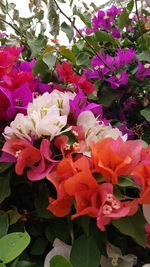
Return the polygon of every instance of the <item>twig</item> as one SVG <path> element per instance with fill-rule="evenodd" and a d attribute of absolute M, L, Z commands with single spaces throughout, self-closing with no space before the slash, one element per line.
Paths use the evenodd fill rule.
<path fill-rule="evenodd" d="M 142 29 L 139 15 L 138 10 L 137 0 L 135 0 L 135 5 L 137 18 L 138 20 L 139 28 L 142 40 L 143 43 L 144 41 L 143 36 L 143 32 Z"/>
<path fill-rule="evenodd" d="M 0 17 L 0 21 L 1 21 L 6 24 L 10 26 L 12 29 L 13 27 L 13 30 L 17 32 L 19 35 L 24 37 L 24 35 L 10 23 L 5 20 L 4 19 Z"/>
<path fill-rule="evenodd" d="M 83 39 L 86 43 L 92 50 L 96 55 L 103 63 L 107 68 L 111 70 L 111 67 L 103 60 L 104 59 L 100 57 L 98 53 L 97 53 L 93 47 L 80 31 L 78 29 L 72 21 L 62 10 L 57 3 L 57 1 L 55 0 L 54 1 L 57 7 L 61 14 L 67 18 L 67 19 L 71 24 L 76 31 Z"/>

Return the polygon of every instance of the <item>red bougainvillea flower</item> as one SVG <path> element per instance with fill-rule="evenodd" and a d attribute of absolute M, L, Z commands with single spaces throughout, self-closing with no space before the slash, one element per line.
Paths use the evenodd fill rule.
<path fill-rule="evenodd" d="M 111 138 L 106 138 L 94 144 L 91 144 L 92 156 L 93 161 L 97 172 L 99 172 L 104 176 L 106 180 L 115 184 L 117 183 L 118 177 L 119 176 L 124 175 L 122 176 L 130 175 L 133 170 L 138 163 L 139 163 L 141 155 L 142 146 L 140 141 L 128 141 L 124 142 L 121 138 L 116 139 L 118 140 L 114 140 Z"/>
<path fill-rule="evenodd" d="M 3 152 L 13 155 L 16 159 L 17 161 L 15 166 L 15 170 L 18 175 L 22 175 L 25 167 L 27 167 L 32 168 L 36 162 L 37 162 L 41 159 L 41 155 L 39 149 L 36 148 L 28 142 L 28 141 L 15 138 L 13 138 L 6 141 L 2 149 Z"/>
<path fill-rule="evenodd" d="M 69 82 L 70 78 L 70 75 L 71 77 L 74 73 L 73 69 L 71 64 L 67 62 L 63 62 L 62 64 L 57 64 L 56 67 L 56 71 L 58 76 L 60 80 L 64 80 L 65 82 Z"/>
<path fill-rule="evenodd" d="M 12 161 L 12 157 L 11 159 L 10 155 L 14 156 L 14 163 L 16 158 L 16 161 L 15 170 L 18 175 L 22 175 L 24 171 L 24 170 L 27 166 L 29 169 L 27 172 L 27 176 L 29 180 L 34 181 L 40 180 L 45 178 L 45 177 L 53 168 L 58 161 L 55 161 L 51 159 L 52 155 L 52 153 L 50 149 L 50 143 L 47 139 L 43 139 L 40 146 L 40 150 L 36 148 L 31 144 L 27 141 L 22 139 L 13 138 L 8 140 L 7 140 L 4 145 L 2 151 L 5 153 L 2 157 L 1 161 L 3 160 L 7 163 L 10 157 L 10 160 L 11 163 Z M 35 166 L 35 163 L 39 165 Z"/>
<path fill-rule="evenodd" d="M 111 220 L 112 219 L 116 219 L 127 216 L 129 214 L 130 208 L 129 206 L 125 207 L 124 203 L 121 203 L 113 194 L 113 188 L 112 184 L 108 183 L 104 183 L 100 185 L 99 185 L 95 191 L 93 190 L 88 190 L 90 191 L 85 190 L 78 193 L 77 192 L 75 197 L 76 201 L 76 205 L 77 213 L 71 217 L 74 218 L 84 215 L 87 215 L 91 217 L 97 217 L 97 225 L 99 229 L 103 231 L 105 230 L 105 226 L 109 224 Z"/>

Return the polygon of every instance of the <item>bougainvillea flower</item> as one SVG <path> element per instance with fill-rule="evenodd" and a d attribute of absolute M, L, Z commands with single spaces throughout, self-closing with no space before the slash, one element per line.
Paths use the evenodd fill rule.
<path fill-rule="evenodd" d="M 107 254 L 108 258 L 107 258 L 104 256 L 101 257 L 101 263 L 100 261 L 101 267 L 110 267 L 114 266 L 125 267 L 132 267 L 137 264 L 137 257 L 134 255 L 130 254 L 126 255 L 122 255 L 121 249 L 109 243 L 108 243 L 106 247 Z"/>
<path fill-rule="evenodd" d="M 32 169 L 27 172 L 28 179 L 32 181 L 35 181 L 40 180 L 46 177 L 47 174 L 50 173 L 58 161 L 53 160 L 52 157 L 52 152 L 50 148 L 50 141 L 46 139 L 43 139 L 40 146 L 40 152 L 41 158 L 38 164 L 38 166 L 34 167 L 33 165 Z"/>
<path fill-rule="evenodd" d="M 9 74 L 11 71 L 14 65 L 14 63 L 18 58 L 22 50 L 22 47 L 18 47 L 14 46 L 10 47 L 2 46 L 0 49 L 0 56 L 1 60 L 0 65 L 0 77 L 4 76 L 5 74 Z"/>
<path fill-rule="evenodd" d="M 112 31 L 112 35 L 114 38 L 118 38 L 118 40 L 121 36 L 120 32 L 119 31 L 116 27 L 113 27 Z"/>
<path fill-rule="evenodd" d="M 77 191 L 75 195 L 77 213 L 71 217 L 74 219 L 80 216 L 87 215 L 91 217 L 96 217 L 97 219 L 97 225 L 99 229 L 103 231 L 105 230 L 105 226 L 109 224 L 111 220 L 111 219 L 115 219 L 127 216 L 130 210 L 130 208 L 129 207 L 125 207 L 124 204 L 114 197 L 113 192 L 113 188 L 112 184 L 107 183 L 103 183 L 95 188 L 95 190 L 89 189 L 88 191 L 85 187 L 85 190 Z"/>
<path fill-rule="evenodd" d="M 117 17 L 116 16 L 122 12 L 122 8 L 119 8 L 114 5 L 112 5 L 111 8 L 110 7 L 107 11 L 107 15 L 113 20 Z"/>
<path fill-rule="evenodd" d="M 111 25 L 111 21 L 109 17 L 105 13 L 103 10 L 98 10 L 98 12 L 96 16 L 94 16 L 94 18 L 92 20 L 93 26 L 93 30 L 95 31 L 99 29 L 100 28 L 101 28 L 107 31 L 108 30 L 110 29 Z"/>
<path fill-rule="evenodd" d="M 137 181 L 138 184 L 142 186 L 142 188 L 139 201 L 140 204 L 150 204 L 150 165 L 148 161 L 148 164 L 145 164 L 143 160 L 143 163 L 137 165 L 135 169 L 133 170 L 132 175 L 135 181 Z"/>
<path fill-rule="evenodd" d="M 138 63 L 138 69 L 136 73 L 136 78 L 139 80 L 143 81 L 145 78 L 150 76 L 150 64 L 144 64 L 146 65 L 142 64 L 139 60 Z"/>
<path fill-rule="evenodd" d="M 125 71 L 121 70 L 120 72 L 121 73 L 114 76 L 112 76 L 106 80 L 110 83 L 111 87 L 111 88 L 116 89 L 123 85 L 126 85 L 128 82 L 128 75 Z"/>
<path fill-rule="evenodd" d="M 24 170 L 24 168 L 28 167 L 31 168 L 33 167 L 35 163 L 39 162 L 40 158 L 41 160 L 41 155 L 39 149 L 36 148 L 26 140 L 22 140 L 13 138 L 11 139 L 6 141 L 2 149 L 4 152 L 14 156 L 15 157 L 17 161 L 15 166 L 15 170 L 18 175 L 22 175 Z"/>
<path fill-rule="evenodd" d="M 92 158 L 95 165 L 96 171 L 100 172 L 105 178 L 107 181 L 111 181 L 113 184 L 117 184 L 118 176 L 122 176 L 130 175 L 134 168 L 136 167 L 140 160 L 141 155 L 142 145 L 140 141 L 128 141 L 124 142 L 121 138 L 116 139 L 118 140 L 114 140 L 111 138 L 106 138 L 94 144 L 91 144 Z"/>
<path fill-rule="evenodd" d="M 77 161 L 73 162 L 73 161 L 70 156 L 69 158 L 64 158 L 58 165 L 56 171 L 51 173 L 47 175 L 47 179 L 52 182 L 56 189 L 57 193 L 57 199 L 49 198 L 49 203 L 51 204 L 47 207 L 52 213 L 59 217 L 62 217 L 68 215 L 70 211 L 74 201 L 73 193 L 73 187 L 76 192 L 77 191 L 81 189 L 79 188 L 87 188 L 86 183 L 89 187 L 89 180 L 86 181 L 86 170 L 90 168 L 89 167 L 88 159 L 84 157 L 79 158 Z M 69 184 L 68 186 L 65 184 L 69 178 L 73 177 L 79 173 L 84 173 L 84 175 L 82 175 L 83 180 L 80 181 L 79 176 L 75 176 L 76 178 L 74 186 L 72 184 L 71 179 L 70 181 L 71 185 Z M 94 184 L 97 182 L 92 180 Z M 69 195 L 68 193 L 68 189 L 70 193 Z"/>
<path fill-rule="evenodd" d="M 56 71 L 59 79 L 64 81 L 66 82 L 70 81 L 70 75 L 71 77 L 74 73 L 73 69 L 71 64 L 67 62 L 63 62 L 62 64 L 56 64 Z"/>

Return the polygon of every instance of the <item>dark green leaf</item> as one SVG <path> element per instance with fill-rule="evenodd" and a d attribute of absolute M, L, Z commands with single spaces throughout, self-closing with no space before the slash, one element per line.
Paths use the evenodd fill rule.
<path fill-rule="evenodd" d="M 8 263 L 12 261 L 20 255 L 25 249 L 29 244 L 30 242 L 30 237 L 27 232 L 23 233 L 19 232 L 21 233 L 13 233 L 6 235 L 0 239 L 0 258 L 4 263 Z"/>
<path fill-rule="evenodd" d="M 39 239 L 38 237 L 32 245 L 30 253 L 33 255 L 42 255 L 45 251 L 46 248 L 48 244 L 48 242 L 45 238 L 41 237 L 39 237 Z"/>
<path fill-rule="evenodd" d="M 0 29 L 1 31 L 5 31 L 6 29 L 6 24 L 2 21 L 4 18 L 5 21 L 6 17 L 7 16 L 0 14 Z M 1 20 L 1 19 L 2 19 L 2 20 Z"/>
<path fill-rule="evenodd" d="M 61 29 L 65 34 L 66 32 L 66 34 L 68 38 L 69 42 L 71 42 L 74 35 L 73 27 L 70 25 L 69 25 L 65 22 L 64 21 L 61 25 Z"/>
<path fill-rule="evenodd" d="M 143 117 L 149 122 L 150 122 L 150 108 L 146 108 L 146 109 L 141 110 L 141 112 L 140 112 Z"/>
<path fill-rule="evenodd" d="M 119 28 L 122 29 L 125 27 L 129 26 L 131 24 L 131 20 L 129 18 L 129 14 L 126 9 L 127 8 L 124 8 L 122 13 L 121 14 L 119 18 Z"/>
<path fill-rule="evenodd" d="M 2 211 L 0 211 L 0 238 L 7 234 L 8 229 L 9 225 L 8 220 L 8 216 L 6 212 Z"/>
<path fill-rule="evenodd" d="M 54 67 L 56 62 L 56 58 L 52 53 L 48 52 L 43 55 L 43 60 L 45 64 L 50 68 L 48 69 L 52 69 Z"/>
<path fill-rule="evenodd" d="M 100 99 L 99 97 L 99 102 L 106 107 L 109 107 L 113 102 L 116 98 L 116 96 L 115 92 L 111 90 L 108 88 L 103 88 L 103 90 L 101 92 Z"/>
<path fill-rule="evenodd" d="M 7 172 L 6 174 L 6 172 L 0 175 L 0 183 L 1 187 L 0 191 L 1 189 L 0 194 L 0 203 L 2 203 L 6 197 L 7 198 L 10 194 L 10 184 L 11 172 Z"/>
<path fill-rule="evenodd" d="M 44 63 L 42 59 L 39 60 L 38 59 L 32 70 L 34 76 L 35 75 L 36 75 L 40 73 L 41 74 L 45 74 L 46 70 L 46 68 L 48 68 L 46 64 Z"/>
<path fill-rule="evenodd" d="M 47 210 L 48 204 L 49 206 L 48 198 L 50 195 L 49 189 L 48 188 L 46 184 L 42 183 L 40 184 L 39 185 L 39 186 L 35 196 L 35 207 L 38 213 L 39 217 L 45 218 L 49 218 L 53 217 L 49 211 Z"/>
<path fill-rule="evenodd" d="M 139 210 L 134 216 L 130 217 L 120 218 L 122 219 L 112 221 L 112 223 L 120 232 L 133 238 L 140 246 L 144 247 L 146 246 L 146 242 L 145 225 L 145 220 L 141 211 Z"/>
<path fill-rule="evenodd" d="M 74 243 L 71 252 L 70 260 L 74 267 L 98 267 L 100 262 L 100 255 L 99 250 L 95 241 L 93 237 L 89 236 L 81 235 Z"/>
<path fill-rule="evenodd" d="M 9 221 L 9 225 L 15 224 L 20 218 L 21 216 L 18 212 L 16 208 L 13 209 L 8 211 Z"/>
<path fill-rule="evenodd" d="M 58 255 L 54 256 L 50 261 L 50 267 L 73 267 L 73 266 L 67 259 L 62 256 Z"/>
<path fill-rule="evenodd" d="M 12 163 L 0 163 L 0 173 L 2 173 L 12 166 Z"/>
<path fill-rule="evenodd" d="M 109 33 L 102 31 L 95 31 L 96 40 L 101 43 L 102 42 L 114 43 L 115 41 L 112 36 L 112 35 L 109 34 Z"/>
<path fill-rule="evenodd" d="M 35 263 L 30 262 L 26 261 L 19 261 L 15 267 L 37 267 L 37 264 Z"/>
<path fill-rule="evenodd" d="M 127 4 L 127 8 L 131 14 L 132 9 L 133 11 L 134 4 L 134 0 L 132 0 Z"/>

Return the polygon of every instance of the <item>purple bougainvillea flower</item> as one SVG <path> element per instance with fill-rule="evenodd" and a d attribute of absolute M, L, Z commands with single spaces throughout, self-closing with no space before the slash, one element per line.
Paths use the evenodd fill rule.
<path fill-rule="evenodd" d="M 95 31 L 99 29 L 100 28 L 104 29 L 105 30 L 109 30 L 111 27 L 111 23 L 110 19 L 105 13 L 103 10 L 99 10 L 97 14 L 97 16 L 95 16 L 92 20 L 93 26 L 93 30 Z"/>
<path fill-rule="evenodd" d="M 77 121 L 76 120 L 81 112 L 88 110 L 91 110 L 94 114 L 96 116 L 101 116 L 101 118 L 103 114 L 102 107 L 103 106 L 93 103 L 89 103 L 87 100 L 87 98 L 81 89 L 78 93 L 73 100 L 70 100 L 70 112 L 69 119 L 71 123 L 75 121 Z"/>
<path fill-rule="evenodd" d="M 128 74 L 122 70 L 119 72 L 121 73 L 115 76 L 113 76 L 107 79 L 107 81 L 111 84 L 111 88 L 116 89 L 120 87 L 122 85 L 126 85 L 128 82 Z"/>
<path fill-rule="evenodd" d="M 107 10 L 107 16 L 113 20 L 114 21 L 117 15 L 121 13 L 122 12 L 122 8 L 118 8 L 115 6 L 113 4 L 111 8 Z"/>
<path fill-rule="evenodd" d="M 150 76 L 150 64 L 144 64 L 146 65 L 142 64 L 139 60 L 138 63 L 138 69 L 136 73 L 136 78 L 139 80 L 143 81 L 145 78 Z"/>
<path fill-rule="evenodd" d="M 27 61 L 22 61 L 19 66 L 19 70 L 24 72 L 28 71 L 26 72 L 31 71 L 32 71 L 32 69 L 34 66 L 36 62 L 36 61 L 34 58 L 33 60 L 29 62 Z"/>
<path fill-rule="evenodd" d="M 118 40 L 121 36 L 120 32 L 119 31 L 116 27 L 113 27 L 112 31 L 112 35 L 114 38 L 118 38 Z"/>

